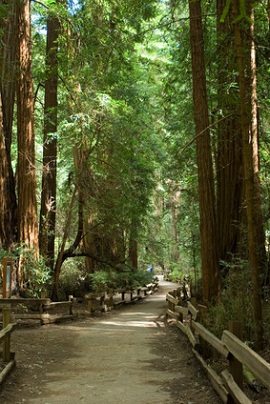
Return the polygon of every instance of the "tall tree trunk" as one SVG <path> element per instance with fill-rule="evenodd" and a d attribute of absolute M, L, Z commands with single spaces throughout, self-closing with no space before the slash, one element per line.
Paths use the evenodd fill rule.
<path fill-rule="evenodd" d="M 217 221 L 219 248 L 219 258 L 225 268 L 230 265 L 230 262 L 239 257 L 241 251 L 240 244 L 242 234 L 241 230 L 242 228 L 241 224 L 243 215 L 243 183 L 242 178 L 243 174 L 242 159 L 242 152 L 241 129 L 239 125 L 239 114 L 236 113 L 239 104 L 238 97 L 238 90 L 229 84 L 236 79 L 235 75 L 236 67 L 235 47 L 233 41 L 233 30 L 232 17 L 226 18 L 224 22 L 220 21 L 226 4 L 226 0 L 217 0 L 217 52 L 218 74 L 218 103 L 217 110 L 220 114 L 217 116 L 218 124 L 218 137 L 216 159 L 217 199 Z"/>
<path fill-rule="evenodd" d="M 263 339 L 261 288 L 260 277 L 266 267 L 265 236 L 263 226 L 261 198 L 259 176 L 258 151 L 257 99 L 256 90 L 256 71 L 254 37 L 254 26 L 244 17 L 239 21 L 240 10 L 238 0 L 233 0 L 233 8 L 235 23 L 235 29 L 234 31 L 238 65 L 240 102 L 240 111 L 244 169 L 245 191 L 247 215 L 249 256 L 249 261 L 252 275 L 253 293 L 254 322 L 256 326 L 256 338 L 257 348 L 261 348 Z M 253 12 L 250 1 L 246 1 L 247 14 L 253 21 Z"/>
<path fill-rule="evenodd" d="M 36 189 L 35 154 L 34 123 L 33 115 L 34 111 L 34 104 L 32 80 L 31 55 L 31 35 L 30 12 L 30 0 L 20 1 L 19 14 L 19 47 L 18 51 L 19 63 L 18 83 L 17 94 L 17 112 L 18 116 L 17 121 L 18 125 L 17 129 L 18 133 L 18 164 L 17 168 L 18 174 L 18 231 L 19 241 L 21 244 L 34 249 L 38 256 L 38 229 L 37 212 Z"/>
<path fill-rule="evenodd" d="M 4 129 L 2 123 L 2 117 L 1 110 L 0 115 L 1 122 L 0 127 L 0 243 L 7 251 L 11 247 L 15 237 L 16 227 L 14 228 L 12 227 L 16 224 L 15 217 L 15 205 L 12 206 L 12 201 L 11 197 L 14 190 L 14 187 L 11 186 L 9 167 L 6 147 L 5 144 Z M 0 106 L 2 111 L 1 105 Z"/>
<path fill-rule="evenodd" d="M 17 39 L 18 23 L 18 13 L 17 0 L 10 1 L 6 0 L 3 5 L 6 7 L 7 18 L 2 20 L 0 24 L 0 28 L 4 34 L 1 39 L 0 66 L 1 85 L 0 118 L 0 243 L 8 250 L 17 239 L 17 219 L 16 221 L 17 206 L 14 177 L 11 162 L 11 151 L 12 129 L 15 98 L 16 83 L 15 79 L 16 67 L 16 49 L 17 43 L 14 39 Z"/>
<path fill-rule="evenodd" d="M 138 225 L 136 221 L 136 219 L 132 219 L 130 226 L 129 248 L 129 260 L 131 265 L 133 269 L 138 270 L 138 239 L 137 241 L 138 235 Z"/>
<path fill-rule="evenodd" d="M 189 0 L 190 24 L 190 32 L 191 54 L 192 68 L 193 90 L 194 115 L 196 134 L 196 142 L 198 173 L 199 199 L 200 207 L 200 223 L 201 245 L 202 274 L 203 292 L 203 297 L 205 301 L 214 301 L 218 299 L 219 291 L 219 277 L 216 232 L 215 202 L 213 172 L 209 124 L 206 82 L 204 54 L 204 45 L 201 6 L 201 1 L 197 0 Z"/>
<path fill-rule="evenodd" d="M 173 242 L 172 253 L 172 258 L 174 263 L 178 263 L 179 261 L 180 256 L 179 251 L 179 239 L 178 222 L 180 203 L 181 192 L 178 188 L 173 187 L 170 192 L 170 208 L 171 212 L 172 230 L 172 238 Z"/>
<path fill-rule="evenodd" d="M 57 140 L 55 134 L 57 130 L 57 100 L 58 78 L 58 62 L 57 58 L 58 54 L 58 46 L 59 22 L 57 18 L 53 17 L 48 17 L 47 26 L 46 66 L 45 96 L 44 115 L 45 113 L 43 148 L 43 164 L 42 183 L 41 200 L 40 217 L 39 240 L 40 253 L 46 258 L 48 266 L 53 269 L 54 260 L 55 242 L 56 206 L 56 172 L 57 150 Z"/>

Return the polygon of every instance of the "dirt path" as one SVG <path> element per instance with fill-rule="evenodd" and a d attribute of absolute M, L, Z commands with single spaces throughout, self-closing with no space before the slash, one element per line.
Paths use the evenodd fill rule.
<path fill-rule="evenodd" d="M 12 348 L 16 353 L 17 368 L 4 385 L 0 394 L 0 404 L 16 403 L 39 404 L 97 404 L 101 403 L 120 404 L 139 403 L 148 404 L 179 403 L 186 404 L 220 404 L 221 402 L 212 389 L 192 353 L 185 337 L 175 327 L 165 326 L 164 317 L 166 308 L 165 293 L 173 288 L 171 283 L 161 282 L 159 292 L 135 304 L 111 312 L 98 318 L 88 318 L 59 325 L 49 325 L 41 327 L 17 329 L 12 336 Z"/>

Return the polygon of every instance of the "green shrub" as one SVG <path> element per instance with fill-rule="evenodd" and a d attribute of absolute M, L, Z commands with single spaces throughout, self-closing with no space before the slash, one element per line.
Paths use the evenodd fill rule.
<path fill-rule="evenodd" d="M 103 292 L 108 288 L 114 288 L 114 287 L 116 280 L 116 275 L 113 271 L 99 270 L 101 271 L 97 271 L 90 275 L 90 282 L 93 289 L 98 292 Z"/>
<path fill-rule="evenodd" d="M 94 290 L 100 292 L 104 291 L 108 288 L 117 289 L 132 289 L 150 283 L 153 279 L 153 274 L 149 272 L 145 271 L 120 271 L 118 272 L 114 271 L 110 271 L 102 270 L 91 274 L 91 282 Z"/>
<path fill-rule="evenodd" d="M 72 295 L 76 297 L 83 297 L 89 290 L 89 284 L 87 281 L 87 276 L 83 265 L 80 261 L 76 260 L 68 260 L 63 264 L 59 281 L 59 296 L 58 296 L 60 300 L 67 300 L 69 295 Z"/>
<path fill-rule="evenodd" d="M 243 327 L 244 339 L 247 341 L 252 341 L 254 337 L 253 305 L 252 294 L 252 289 L 250 275 L 250 271 L 247 265 L 242 265 L 242 267 L 237 267 L 231 268 L 223 286 L 220 303 L 215 306 L 210 307 L 208 316 L 207 317 L 207 324 L 210 331 L 211 331 L 220 338 L 224 329 L 228 329 L 229 320 L 235 321 L 239 321 L 243 323 Z"/>
<path fill-rule="evenodd" d="M 17 247 L 12 253 L 6 251 L 0 248 L 0 256 L 1 264 L 4 257 L 9 257 L 13 259 L 14 265 L 18 266 L 20 258 L 21 277 L 20 283 L 20 294 L 24 297 L 40 297 L 40 292 L 46 290 L 49 282 L 51 278 L 51 273 L 50 268 L 46 266 L 45 259 L 40 255 L 37 260 L 35 250 L 28 248 L 21 247 Z"/>
<path fill-rule="evenodd" d="M 132 286 L 134 288 L 138 286 L 143 286 L 148 284 L 152 282 L 153 280 L 153 273 L 146 271 L 136 271 L 131 274 Z"/>

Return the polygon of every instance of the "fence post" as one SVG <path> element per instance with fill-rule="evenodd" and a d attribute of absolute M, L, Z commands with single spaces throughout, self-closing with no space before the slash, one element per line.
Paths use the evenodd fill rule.
<path fill-rule="evenodd" d="M 175 307 L 175 303 L 170 302 L 169 308 L 174 312 Z M 173 290 L 171 293 L 173 297 L 177 298 L 177 290 Z"/>
<path fill-rule="evenodd" d="M 5 336 L 5 337 L 3 345 L 3 358 L 4 362 L 9 362 L 10 360 L 10 333 Z M 2 306 L 3 320 L 3 329 L 5 329 L 11 321 L 10 322 L 11 316 L 11 305 L 7 304 Z"/>
<path fill-rule="evenodd" d="M 4 257 L 3 260 L 3 279 L 2 292 L 3 298 L 10 298 L 11 294 L 12 282 L 12 259 L 7 257 Z"/>
<path fill-rule="evenodd" d="M 240 388 L 243 389 L 243 366 L 241 362 L 231 355 L 229 359 L 229 370 L 235 381 Z M 230 321 L 229 324 L 229 331 L 242 341 L 243 338 L 243 326 L 241 322 L 239 321 Z"/>
<path fill-rule="evenodd" d="M 93 313 L 94 311 L 93 296 L 94 294 L 93 293 L 89 293 L 87 297 L 88 303 L 88 309 L 90 313 Z"/>
<path fill-rule="evenodd" d="M 113 293 L 113 289 L 111 288 L 109 288 L 108 293 L 109 301 L 108 305 L 110 309 L 113 308 L 114 304 Z"/>

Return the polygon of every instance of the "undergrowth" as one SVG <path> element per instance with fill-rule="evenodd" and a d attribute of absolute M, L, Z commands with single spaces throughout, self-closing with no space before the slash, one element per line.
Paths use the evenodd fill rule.
<path fill-rule="evenodd" d="M 108 289 L 132 289 L 152 282 L 153 278 L 153 273 L 143 270 L 131 271 L 119 271 L 106 269 L 97 271 L 91 274 L 87 274 L 84 270 L 84 267 L 78 269 L 78 265 L 72 265 L 70 261 L 69 265 L 63 266 L 60 277 L 59 298 L 64 300 L 68 298 L 68 294 L 73 296 L 82 297 L 90 291 L 103 292 Z"/>
<path fill-rule="evenodd" d="M 208 312 L 203 318 L 203 322 L 207 329 L 220 338 L 224 330 L 228 329 L 230 321 L 240 321 L 243 325 L 243 340 L 252 347 L 255 340 L 255 329 L 253 309 L 252 287 L 250 270 L 246 267 L 242 267 L 240 271 L 238 268 L 231 268 L 229 273 L 226 278 L 222 287 L 220 302 L 214 306 L 210 306 Z M 269 344 L 270 338 L 270 309 L 270 303 L 268 299 L 265 299 L 263 303 L 264 340 Z"/>

